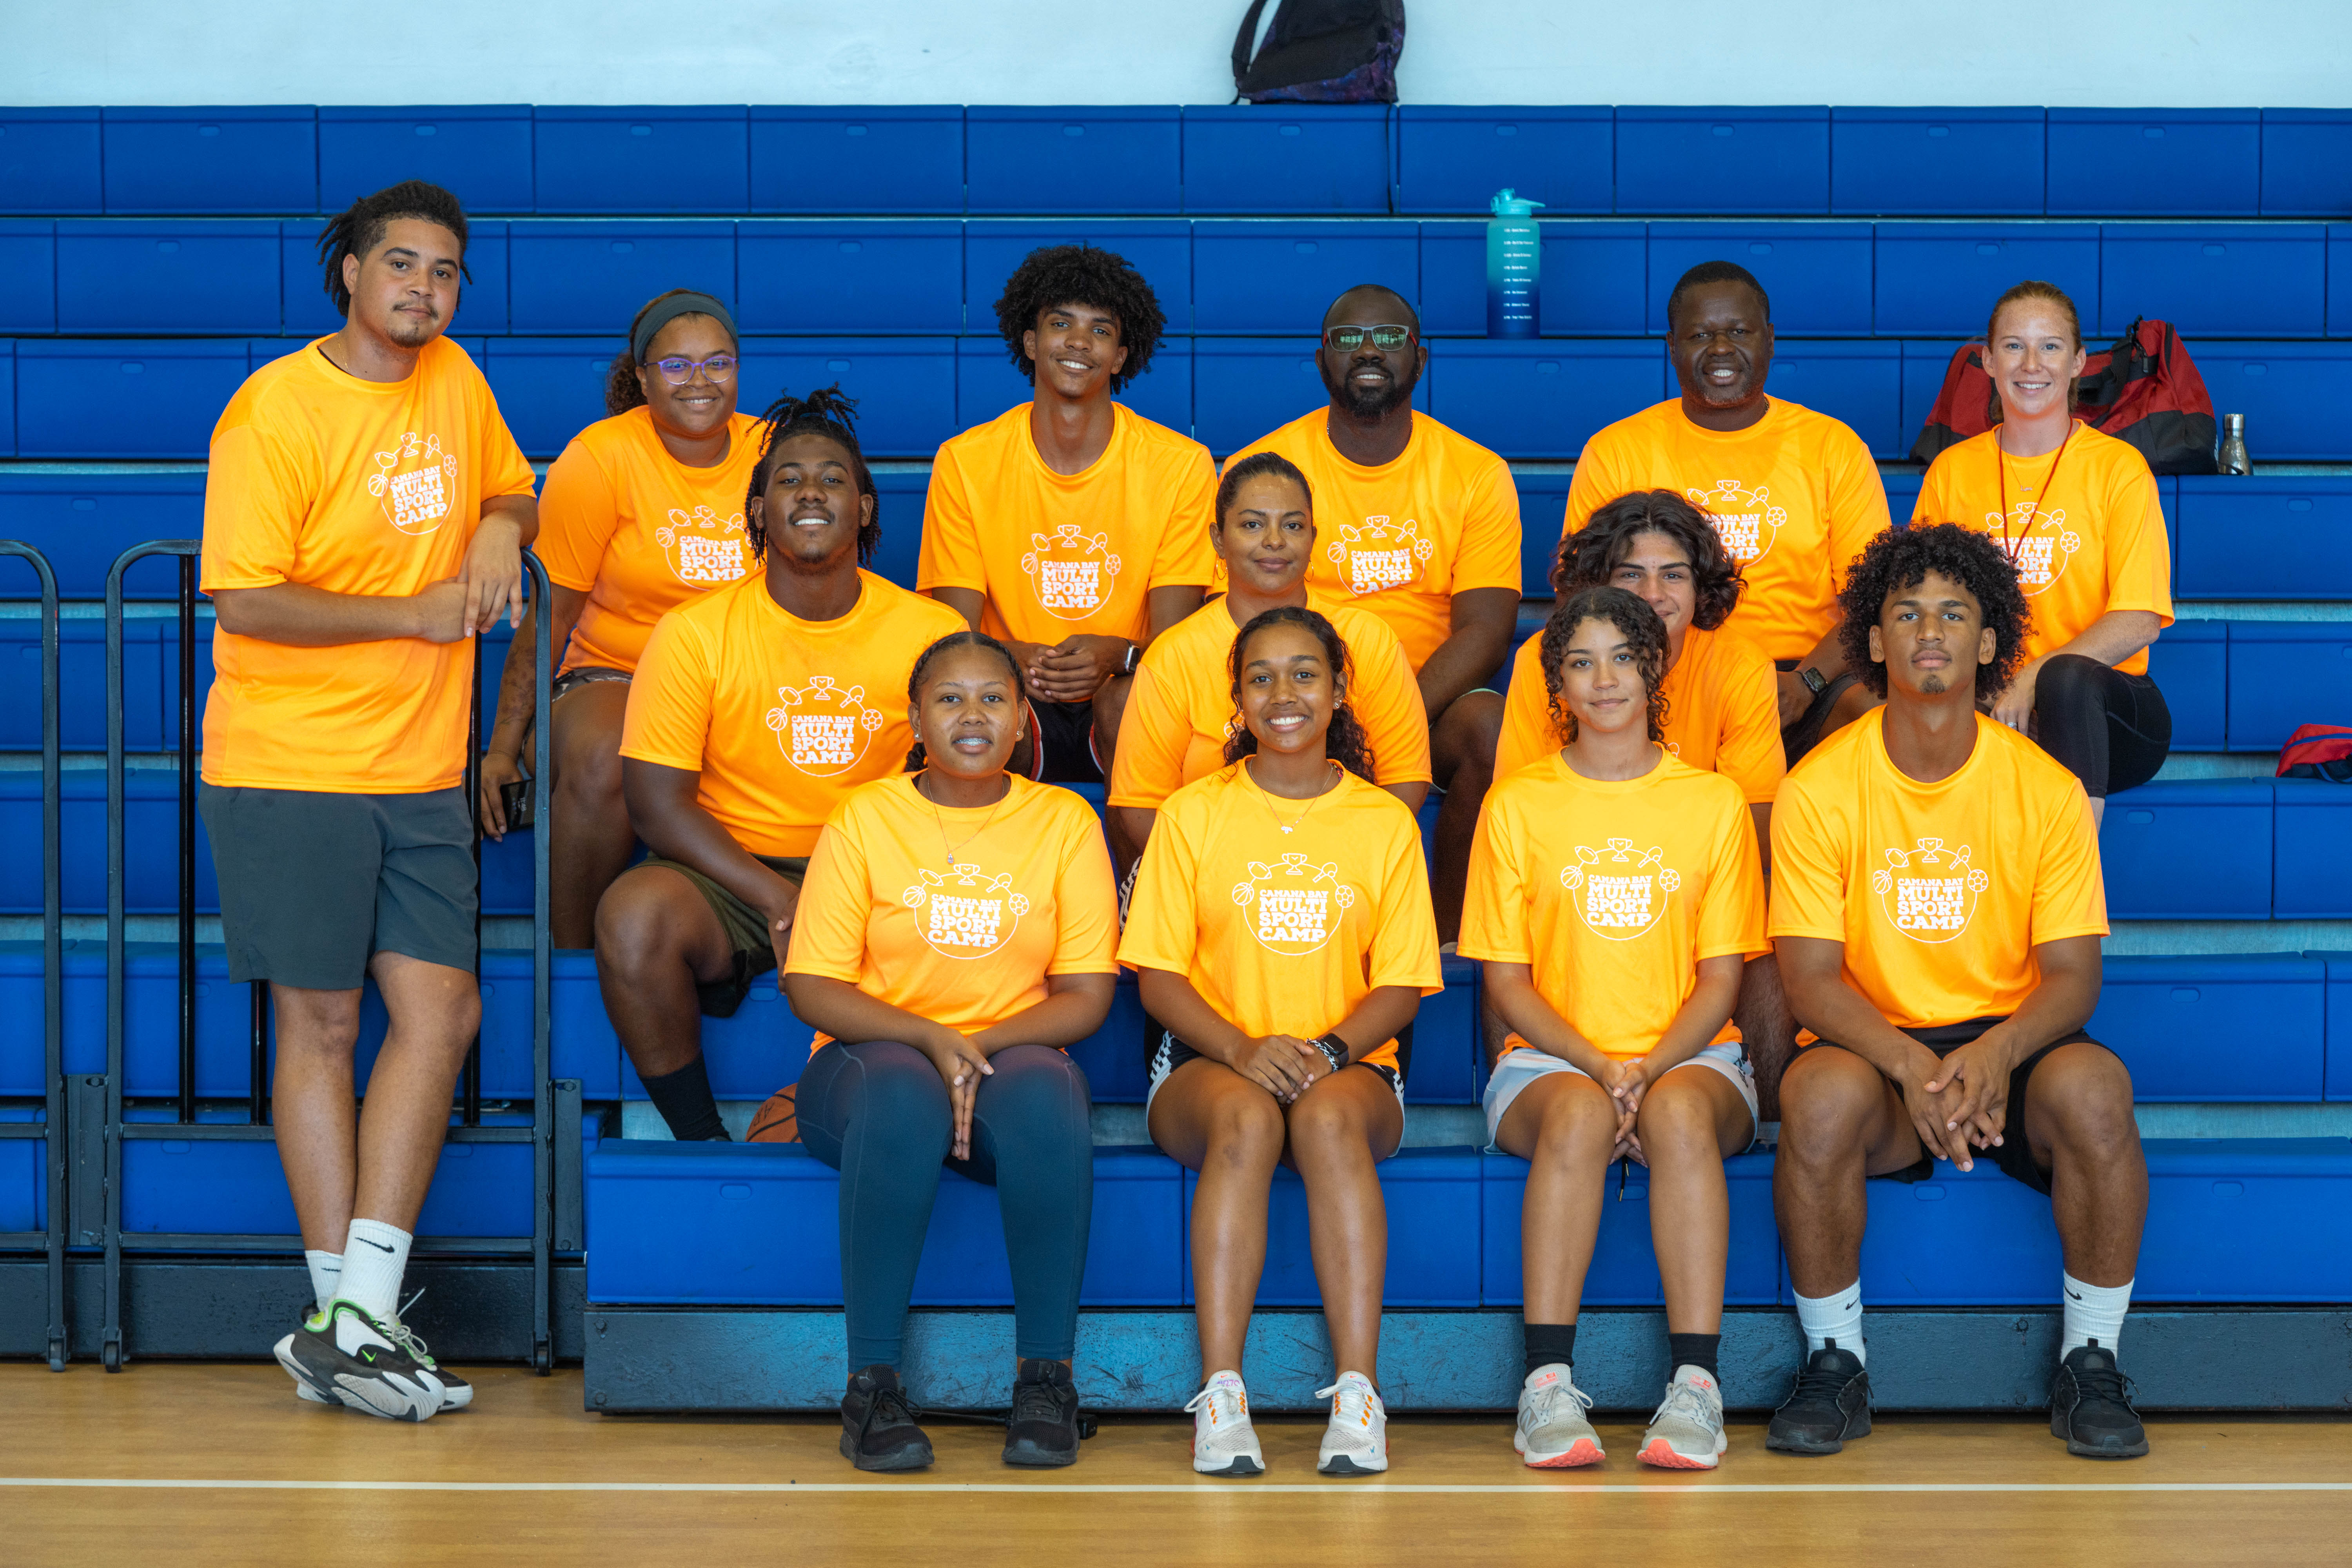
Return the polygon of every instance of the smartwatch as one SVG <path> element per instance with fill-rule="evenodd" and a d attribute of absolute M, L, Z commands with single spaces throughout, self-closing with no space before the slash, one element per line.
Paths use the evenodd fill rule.
<path fill-rule="evenodd" d="M 1349 1065 L 1350 1053 L 1348 1044 L 1333 1032 L 1319 1037 L 1313 1042 L 1322 1052 L 1329 1062 L 1332 1069 L 1335 1073 Z"/>
<path fill-rule="evenodd" d="M 1139 666 L 1140 649 L 1139 645 L 1130 643 L 1122 663 L 1119 674 L 1130 678 Z"/>
<path fill-rule="evenodd" d="M 1810 692 L 1818 697 L 1827 689 L 1829 682 L 1818 670 L 1809 666 L 1802 666 L 1796 672 Z"/>

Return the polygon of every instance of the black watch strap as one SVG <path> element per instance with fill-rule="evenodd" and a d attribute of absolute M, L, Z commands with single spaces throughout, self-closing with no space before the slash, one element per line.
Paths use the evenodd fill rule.
<path fill-rule="evenodd" d="M 1314 1042 L 1328 1058 L 1334 1073 L 1349 1065 L 1350 1053 L 1348 1044 L 1333 1032 L 1319 1037 Z"/>
<path fill-rule="evenodd" d="M 1801 681 L 1813 695 L 1819 696 L 1826 689 L 1831 682 L 1817 670 L 1810 666 L 1801 666 L 1797 672 Z"/>
<path fill-rule="evenodd" d="M 1139 644 L 1130 643 L 1128 652 L 1124 658 L 1120 673 L 1124 676 L 1131 677 L 1139 668 L 1141 649 Z"/>

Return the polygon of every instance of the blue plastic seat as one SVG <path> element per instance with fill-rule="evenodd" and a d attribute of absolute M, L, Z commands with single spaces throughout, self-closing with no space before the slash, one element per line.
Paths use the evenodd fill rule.
<path fill-rule="evenodd" d="M 155 108 L 108 107 L 102 110 L 104 210 L 112 215 L 297 215 L 319 211 L 316 112 L 311 107 L 214 106 Z"/>
<path fill-rule="evenodd" d="M 604 336 L 621 347 L 631 322 L 648 300 L 673 288 L 688 288 L 710 292 L 732 307 L 737 283 L 734 224 L 722 221 L 645 222 L 614 221 L 588 222 L 517 222 L 509 227 L 509 321 L 517 333 L 584 333 Z"/>
<path fill-rule="evenodd" d="M 745 211 L 749 199 L 749 132 L 747 110 L 740 106 L 642 105 L 635 106 L 540 106 L 533 110 L 535 205 L 540 212 L 571 214 L 732 214 Z"/>
<path fill-rule="evenodd" d="M 1606 106 L 1402 106 L 1396 110 L 1392 129 L 1396 173 L 1394 210 L 1401 214 L 1488 213 L 1494 194 L 1509 186 L 1521 197 L 1542 202 L 1548 216 L 1603 215 L 1614 210 L 1614 112 Z"/>
<path fill-rule="evenodd" d="M 2181 599 L 2264 600 L 2352 599 L 2352 477 L 2311 475 L 2244 478 L 2186 476 L 2179 479 L 2175 593 Z M 2250 416 L 2249 444 L 2261 440 L 2262 426 Z M 2216 410 L 2232 407 L 2216 389 Z M 2209 368 L 2209 386 L 2220 378 Z"/>
<path fill-rule="evenodd" d="M 2239 621 L 2229 625 L 2228 697 L 2228 750 L 2273 752 L 2302 725 L 2309 723 L 2352 723 L 2352 623 L 2338 621 Z"/>
<path fill-rule="evenodd" d="M 625 343 L 617 333 L 603 338 L 509 337 L 491 340 L 481 365 L 507 426 L 524 452 L 533 459 L 553 459 L 582 428 L 606 416 L 604 389 L 610 364 Z M 743 405 L 755 406 L 748 392 Z"/>
<path fill-rule="evenodd" d="M 2342 109 L 2266 109 L 2262 113 L 2261 211 L 2267 217 L 2331 217 L 2352 211 L 2352 112 Z"/>
<path fill-rule="evenodd" d="M 875 472 L 878 521 L 881 531 L 876 552 L 866 568 L 899 586 L 913 590 L 916 584 L 929 478 L 928 469 L 901 469 Z"/>
<path fill-rule="evenodd" d="M 1903 342 L 1899 416 L 1907 457 L 1910 444 L 1919 437 L 1948 375 L 1953 353 L 1961 345 L 1958 341 L 1935 340 L 1927 342 L 1910 341 Z M 1907 505 L 1894 513 L 1897 523 L 1908 521 L 1909 509 Z M 1919 487 L 1915 484 L 1909 492 L 1916 499 Z"/>
<path fill-rule="evenodd" d="M 281 326 L 278 225 L 267 220 L 69 220 L 58 225 L 58 325 L 67 333 L 257 335 L 278 333 Z"/>
<path fill-rule="evenodd" d="M 2218 414 L 2244 413 L 2248 445 L 2257 462 L 2303 461 L 2327 462 L 2352 459 L 2352 429 L 2336 414 L 2335 390 L 2352 363 L 2352 342 L 2229 342 L 2210 340 L 2193 342 L 2189 348 Z M 2296 562 L 2298 574 L 2311 563 Z"/>
<path fill-rule="evenodd" d="M 953 221 L 866 221 L 750 220 L 737 225 L 737 298 L 731 302 L 739 326 L 746 332 L 825 333 L 959 333 L 964 327 L 962 226 Z"/>
<path fill-rule="evenodd" d="M 320 206 L 336 213 L 356 199 L 404 181 L 424 179 L 455 194 L 467 214 L 527 214 L 533 210 L 533 114 L 529 104 L 322 107 L 317 111 Z"/>
<path fill-rule="evenodd" d="M 1559 468 L 1532 470 L 1514 469 L 1515 486 L 1518 493 L 1521 527 L 1521 583 L 1523 594 L 1541 599 L 1551 596 L 1550 576 L 1565 526 L 1566 500 L 1572 473 Z"/>
<path fill-rule="evenodd" d="M 100 110 L 93 107 L 12 107 L 0 110 L 0 213 L 51 216 L 94 215 L 104 211 Z"/>
<path fill-rule="evenodd" d="M 1885 340 L 1805 340 L 1779 336 L 1769 377 L 1770 394 L 1837 418 L 1850 426 L 1875 456 L 1885 459 L 1905 457 L 1916 432 L 1906 428 L 1901 420 L 1902 344 Z"/>
<path fill-rule="evenodd" d="M 1538 327 L 1549 335 L 1638 336 L 1647 329 L 1647 228 L 1637 221 L 1543 222 Z M 1421 311 L 1424 332 L 1433 335 L 1484 336 L 1486 328 L 1486 223 L 1461 221 L 1421 224 Z"/>
<path fill-rule="evenodd" d="M 1381 104 L 1238 105 L 1184 107 L 1181 121 L 1184 211 L 1195 214 L 1323 214 L 1386 215 L 1390 210 L 1390 108 Z"/>
<path fill-rule="evenodd" d="M 1089 107 L 973 106 L 965 110 L 967 211 L 974 215 L 1041 213 L 1133 215 L 1174 214 L 1183 211 L 1180 110 L 1174 106 Z"/>
<path fill-rule="evenodd" d="M 1882 223 L 1875 226 L 1873 330 L 1879 334 L 1941 338 L 1939 365 L 1960 341 L 1981 340 L 1995 300 L 2011 285 L 2030 278 L 2055 282 L 2074 300 L 2087 333 L 2100 318 L 2100 226 L 2095 224 L 1976 222 Z"/>
<path fill-rule="evenodd" d="M 955 340 L 947 337 L 846 338 L 745 337 L 739 374 L 740 407 L 756 411 L 787 389 L 798 396 L 835 383 L 858 401 L 858 435 L 862 451 L 869 458 L 929 458 L 957 429 Z"/>
<path fill-rule="evenodd" d="M 2112 919 L 2218 920 L 2269 920 L 2273 914 L 2273 785 L 2268 781 L 2213 780 L 2149 784 L 2108 796 L 2098 835 L 2109 914 Z"/>
<path fill-rule="evenodd" d="M 2094 109 L 2054 108 L 2048 110 L 2047 213 L 2052 216 L 2254 216 L 2260 209 L 2261 118 L 2255 110 Z"/>
<path fill-rule="evenodd" d="M 16 456 L 35 459 L 201 460 L 207 455 L 210 437 L 221 411 L 249 374 L 250 361 L 245 340 L 19 341 L 16 378 L 41 393 L 21 402 L 15 419 Z M 92 408 L 106 411 L 103 419 L 89 416 Z"/>
<path fill-rule="evenodd" d="M 1831 211 L 1841 215 L 1935 216 L 1946 215 L 2040 216 L 2044 205 L 2045 112 L 2041 107 L 1926 107 L 1918 108 L 1840 108 L 1831 110 Z"/>
<path fill-rule="evenodd" d="M 1435 347 L 1423 384 L 1430 387 L 1432 415 L 1509 459 L 1558 460 L 1575 458 L 1595 430 L 1658 400 L 1668 393 L 1666 362 L 1658 342 L 1647 340 L 1609 341 L 1467 341 Z"/>
<path fill-rule="evenodd" d="M 1622 1187 L 1615 1169 L 1606 1173 L 1599 1236 L 1580 1300 L 1587 1307 L 1655 1307 L 1665 1301 L 1653 1243 L 1650 1206 L 1651 1172 L 1638 1165 L 1626 1172 Z M 1778 1301 L 1780 1284 L 1780 1251 L 1771 1207 L 1772 1156 L 1761 1152 L 1739 1154 L 1725 1162 L 1730 1215 L 1730 1248 L 1726 1274 L 1726 1305 L 1764 1305 Z M 1519 1306 L 1524 1301 L 1522 1239 L 1523 1197 L 1529 1163 L 1508 1153 L 1481 1154 L 1482 1305 Z"/>
<path fill-rule="evenodd" d="M 66 473 L 0 468 L 0 536 L 32 543 L 48 558 L 64 598 L 102 599 L 109 568 L 123 549 L 152 538 L 196 538 L 201 534 L 205 476 L 202 471 Z M 168 563 L 142 564 L 125 574 L 127 598 L 176 596 L 175 576 Z M 28 567 L 0 563 L 0 594 L 23 599 L 37 596 Z"/>
<path fill-rule="evenodd" d="M 1776 334 L 1866 335 L 1872 331 L 1873 226 L 1863 222 L 1759 224 L 1655 223 L 1649 226 L 1647 331 L 1663 334 L 1667 329 L 1665 309 L 1675 283 L 1692 267 L 1708 260 L 1732 260 L 1753 273 L 1769 296 Z"/>
<path fill-rule="evenodd" d="M 63 745 L 69 750 L 103 752 L 106 744 L 105 629 L 103 620 L 77 618 L 59 622 L 60 728 Z M 127 620 L 124 628 L 124 736 L 127 750 L 151 752 L 164 748 L 165 671 L 176 669 L 176 640 L 171 621 Z M 37 615 L 0 618 L 0 669 L 9 673 L 0 683 L 0 748 L 35 752 L 41 746 L 41 624 Z M 18 566 L 0 569 L 12 586 L 29 573 Z"/>
<path fill-rule="evenodd" d="M 2352 1100 L 2352 952 L 2331 952 L 2310 954 L 2326 962 L 2327 987 L 2326 1020 L 2327 1027 L 2326 1067 L 2325 1098 L 2331 1101 Z"/>
<path fill-rule="evenodd" d="M 750 111 L 750 207 L 753 213 L 805 214 L 961 214 L 964 207 L 964 111 L 961 106 L 845 105 L 753 105 Z"/>
<path fill-rule="evenodd" d="M 2275 783 L 2275 864 L 2273 911 L 2276 919 L 2352 919 L 2352 789 L 2324 780 L 2279 779 Z"/>
<path fill-rule="evenodd" d="M 2223 335 L 2316 337 L 2324 332 L 2326 308 L 2326 229 L 2321 224 L 2269 223 L 2257 224 L 2108 224 L 2102 226 L 2098 333 L 2117 337 L 2139 316 L 2168 320 L 2192 342 Z"/>
<path fill-rule="evenodd" d="M 2172 719 L 2171 750 L 2178 752 L 2221 751 L 2228 748 L 2230 626 L 2221 621 L 2183 621 L 2163 630 L 2150 649 L 2147 672 L 2160 689 Z"/>
<path fill-rule="evenodd" d="M 1262 332 L 1313 339 L 1319 333 L 1325 313 L 1340 292 L 1358 284 L 1379 284 L 1412 301 L 1419 297 L 1419 226 L 1409 221 L 1294 222 L 1204 221 L 1192 225 L 1194 324 L 1201 332 Z"/>
<path fill-rule="evenodd" d="M 0 332 L 49 333 L 57 330 L 57 294 L 55 225 L 47 220 L 0 219 Z"/>
<path fill-rule="evenodd" d="M 2352 224 L 2336 223 L 2328 225 L 2328 264 L 2333 276 L 2352 278 Z M 2327 331 L 2333 337 L 2352 337 L 2352 288 L 2339 288 L 2331 291 L 2328 303 Z"/>
<path fill-rule="evenodd" d="M 1830 110 L 1824 107 L 1619 107 L 1615 125 L 1615 209 L 1622 214 L 1826 215 L 1830 209 Z"/>
<path fill-rule="evenodd" d="M 2317 1101 L 2322 1096 L 2326 1044 L 2325 966 L 2319 960 L 2288 953 L 2202 957 L 2107 957 L 2104 963 L 2101 999 L 2085 1029 L 2117 1054 L 2129 1068 L 2136 1102 Z"/>

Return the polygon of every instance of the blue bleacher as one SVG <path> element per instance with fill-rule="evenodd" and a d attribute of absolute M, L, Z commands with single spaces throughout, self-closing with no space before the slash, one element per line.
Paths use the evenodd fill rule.
<path fill-rule="evenodd" d="M 1871 331 L 1872 226 L 1865 223 L 1781 223 L 1771 224 L 1662 223 L 1649 225 L 1646 331 L 1662 335 L 1667 329 L 1664 308 L 1675 281 L 1692 267 L 1708 259 L 1729 258 L 1756 274 L 1770 297 L 1775 333 L 1867 336 Z"/>
<path fill-rule="evenodd" d="M 94 215 L 105 212 L 101 118 L 99 109 L 78 107 L 17 107 L 0 109 L 0 214 Z"/>
<path fill-rule="evenodd" d="M 319 206 L 338 212 L 349 202 L 404 180 L 420 179 L 444 186 L 457 195 L 468 215 L 528 214 L 535 209 L 533 174 L 534 113 L 530 105 L 321 107 L 317 112 Z"/>
<path fill-rule="evenodd" d="M 1401 214 L 1486 214 L 1494 193 L 1509 186 L 1522 198 L 1541 202 L 1548 216 L 1615 212 L 1614 116 L 1609 108 L 1587 106 L 1403 106 L 1398 108 L 1392 132 L 1395 168 L 1394 210 Z"/>
<path fill-rule="evenodd" d="M 1020 219 L 972 219 L 964 225 L 965 324 L 969 331 L 984 335 L 995 330 L 995 303 L 1011 275 L 1031 250 L 1048 246 L 1080 244 L 1114 251 L 1140 272 L 1157 294 L 1171 333 L 1193 331 L 1192 225 L 1184 219 L 1063 216 Z"/>
<path fill-rule="evenodd" d="M 1878 458 L 1906 457 L 1917 428 L 1905 425 L 1901 417 L 1903 353 L 1899 342 L 1860 339 L 1828 341 L 1777 338 L 1769 381 L 1774 395 L 1844 421 Z"/>
<path fill-rule="evenodd" d="M 2137 316 L 2193 323 L 2200 336 L 2317 337 L 2324 333 L 2326 293 L 2323 225 L 2269 222 L 2257 224 L 2109 224 L 2102 226 L 2100 257 L 2102 309 L 2085 316 L 2085 331 L 2112 338 L 2125 333 Z"/>
<path fill-rule="evenodd" d="M 737 225 L 737 289 L 731 304 L 739 325 L 746 333 L 959 333 L 965 325 L 963 237 L 961 225 L 951 220 L 866 220 L 843 222 L 748 221 Z"/>
<path fill-rule="evenodd" d="M 2335 952 L 2312 954 L 2326 963 L 2326 1027 L 2325 1099 L 2333 1101 L 2352 1100 L 2352 952 Z"/>
<path fill-rule="evenodd" d="M 1194 214 L 1337 214 L 1384 216 L 1391 209 L 1391 110 L 1383 105 L 1186 106 L 1181 114 L 1181 136 L 1184 211 Z"/>
<path fill-rule="evenodd" d="M 2164 630 L 2149 651 L 2148 673 L 2162 692 L 2172 721 L 2171 749 L 2181 752 L 2217 752 L 2228 747 L 2230 626 L 2224 622 L 2179 620 Z"/>
<path fill-rule="evenodd" d="M 533 177 L 536 210 L 553 213 L 728 214 L 745 212 L 749 199 L 749 111 L 740 106 L 642 106 L 538 107 L 534 111 Z"/>
<path fill-rule="evenodd" d="M 2272 752 L 2281 747 L 2300 725 L 2317 722 L 2352 724 L 2352 622 L 2235 622 L 2229 625 L 2227 681 L 2228 723 L 2226 750 Z M 2161 649 L 2179 628 L 2176 625 L 2157 645 Z M 2176 749 L 2186 749 L 2176 737 Z"/>
<path fill-rule="evenodd" d="M 2325 963 L 2304 954 L 2259 954 L 2204 958 L 2109 956 L 2104 962 L 2100 1003 L 2085 1027 L 2092 1036 L 2116 1051 L 2131 1072 L 2136 1102 L 2309 1102 L 2322 1099 L 2326 1060 Z"/>
<path fill-rule="evenodd" d="M 106 108 L 102 111 L 104 210 L 110 215 L 276 215 L 316 212 L 319 201 L 316 110 L 310 107 L 242 107 Z"/>
<path fill-rule="evenodd" d="M 1412 300 L 1419 295 L 1419 225 L 1405 220 L 1299 221 L 1202 220 L 1192 225 L 1192 312 L 1195 330 L 1203 333 L 1272 333 L 1310 336 L 1318 331 L 1326 310 L 1342 289 L 1359 282 L 1381 283 Z"/>
<path fill-rule="evenodd" d="M 2269 781 L 2155 782 L 2108 796 L 2098 835 L 2110 916 L 2116 919 L 2261 921 L 2271 918 L 2273 842 L 2273 788 Z"/>
<path fill-rule="evenodd" d="M 2189 476 L 2180 479 L 2175 593 L 2182 600 L 2352 600 L 2352 475 L 2313 475 L 2256 479 Z M 2261 424 L 2249 416 L 2249 442 L 2260 439 Z M 2292 539 L 2293 550 L 2279 550 L 2263 542 Z M 2313 411 L 2315 416 L 2332 418 L 2330 404 Z M 2215 406 L 2235 411 L 2216 390 Z"/>
<path fill-rule="evenodd" d="M 46 219 L 0 219 L 0 332 L 49 333 L 57 329 L 55 223 Z"/>
<path fill-rule="evenodd" d="M 786 214 L 961 214 L 964 209 L 964 111 L 961 106 L 853 106 L 753 105 L 749 115 L 749 212 Z"/>
<path fill-rule="evenodd" d="M 2101 226 L 2094 224 L 1975 222 L 1880 223 L 1874 228 L 1873 330 L 1881 335 L 1941 336 L 1935 362 L 1940 368 L 1958 342 L 1981 337 L 1993 302 L 2010 286 L 2027 277 L 2054 282 L 2074 299 L 2088 332 L 2100 316 Z M 1919 423 L 1906 413 L 1906 423 L 1915 432 Z"/>
<path fill-rule="evenodd" d="M 57 225 L 57 327 L 65 334 L 188 335 L 276 334 L 281 321 L 278 225 L 272 220 L 177 219 L 146 221 L 68 220 Z M 315 260 L 306 270 L 317 275 Z"/>
<path fill-rule="evenodd" d="M 1665 214 L 1826 215 L 1830 209 L 1830 110 L 1823 106 L 1748 107 L 1621 107 L 1617 111 L 1615 147 L 1616 211 Z"/>
<path fill-rule="evenodd" d="M 2275 863 L 2272 906 L 2277 919 L 2352 919 L 2352 789 L 2324 780 L 2279 779 L 2274 783 Z"/>
<path fill-rule="evenodd" d="M 2253 110 L 2069 109 L 2048 110 L 2047 215 L 2053 216 L 2258 216 L 2260 207 L 2262 161 L 2260 114 Z"/>
<path fill-rule="evenodd" d="M 22 339 L 15 344 L 17 376 L 40 388 L 42 396 L 23 400 L 14 421 L 16 456 L 33 459 L 203 459 L 219 414 L 248 374 L 253 365 L 246 340 L 134 340 L 92 341 Z"/>
<path fill-rule="evenodd" d="M 694 288 L 731 301 L 738 291 L 734 224 L 719 220 L 661 222 L 614 221 L 519 221 L 509 228 L 511 277 L 508 300 L 512 331 L 523 334 L 585 333 L 620 341 L 646 301 L 672 288 Z"/>
<path fill-rule="evenodd" d="M 1660 343 L 1646 340 L 1549 340 L 1534 342 L 1469 340 L 1434 349 L 1425 380 L 1432 416 L 1510 458 L 1543 460 L 1572 459 L 1597 429 L 1665 396 L 1670 376 Z"/>
<path fill-rule="evenodd" d="M 2332 216 L 2352 211 L 2352 111 L 2342 110 L 2273 109 L 2263 110 L 2261 211 L 2267 217 Z"/>
<path fill-rule="evenodd" d="M 2045 114 L 2042 108 L 1839 108 L 1830 111 L 1831 212 L 1843 216 L 1915 215 L 2039 216 L 2044 207 Z"/>
<path fill-rule="evenodd" d="M 965 110 L 965 210 L 973 215 L 1044 213 L 1126 215 L 1175 214 L 1182 211 L 1183 178 L 1180 111 L 1174 107 L 1067 107 L 971 106 Z M 1052 171 L 1050 190 L 1045 188 L 1044 171 Z"/>

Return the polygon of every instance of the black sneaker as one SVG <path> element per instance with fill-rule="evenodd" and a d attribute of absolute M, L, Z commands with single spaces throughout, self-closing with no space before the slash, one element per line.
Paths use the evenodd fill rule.
<path fill-rule="evenodd" d="M 877 1363 L 855 1373 L 840 1405 L 844 1429 L 839 1445 L 840 1451 L 858 1470 L 885 1472 L 918 1469 L 930 1466 L 934 1458 L 931 1442 L 916 1423 L 919 1413 L 905 1394 L 894 1368 Z"/>
<path fill-rule="evenodd" d="M 1079 1401 L 1067 1367 L 1055 1361 L 1024 1359 L 1019 1363 L 1003 1458 L 1006 1464 L 1041 1468 L 1066 1467 L 1076 1462 L 1080 1435 Z"/>
<path fill-rule="evenodd" d="M 2126 1458 L 2145 1456 L 2150 1450 L 2145 1428 L 2130 1399 L 2135 1384 L 2121 1373 L 2112 1352 L 2094 1342 L 2067 1353 L 2053 1377 L 2051 1396 L 2051 1428 L 2053 1435 L 2065 1438 L 2070 1455 L 2100 1458 Z"/>
<path fill-rule="evenodd" d="M 1767 1448 L 1799 1455 L 1822 1456 L 1839 1453 L 1846 1440 L 1869 1435 L 1872 1429 L 1868 1378 L 1861 1359 L 1831 1342 L 1808 1358 L 1787 1401 L 1774 1415 L 1768 1428 Z"/>

